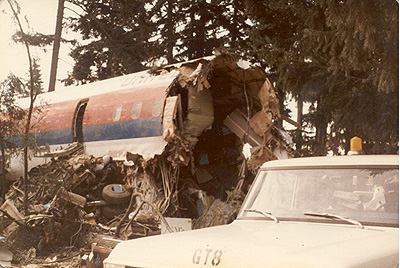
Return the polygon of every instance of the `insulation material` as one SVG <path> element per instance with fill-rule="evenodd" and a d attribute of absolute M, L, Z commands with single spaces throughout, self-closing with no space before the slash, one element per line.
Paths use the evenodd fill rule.
<path fill-rule="evenodd" d="M 279 107 L 279 101 L 277 97 L 276 96 L 275 92 L 271 83 L 267 78 L 259 91 L 258 96 L 262 105 L 263 109 L 271 112 L 278 117 L 280 116 Z"/>
<path fill-rule="evenodd" d="M 271 112 L 260 111 L 255 115 L 252 117 L 249 123 L 251 127 L 259 136 L 263 136 L 273 127 L 272 114 Z"/>
<path fill-rule="evenodd" d="M 170 136 L 174 134 L 175 130 L 174 120 L 176 119 L 177 110 L 178 104 L 178 100 L 179 96 L 177 96 L 167 97 L 166 102 L 164 107 L 163 128 L 163 139 L 167 141 L 170 137 Z"/>
<path fill-rule="evenodd" d="M 246 134 L 248 138 L 248 142 L 253 146 L 258 146 L 262 145 L 263 141 L 262 137 L 247 126 L 249 126 L 244 116 L 239 110 L 236 110 L 229 115 L 228 115 L 224 121 L 224 125 L 228 127 L 232 132 L 242 140 L 246 140 L 245 139 Z"/>
<path fill-rule="evenodd" d="M 193 85 L 194 77 L 196 76 L 191 76 L 195 71 L 196 69 L 191 66 L 183 66 L 179 68 L 180 75 L 178 77 L 178 81 L 179 85 L 183 88 L 187 87 L 189 85 Z"/>
<path fill-rule="evenodd" d="M 183 66 L 179 68 L 180 72 L 180 75 L 178 79 L 179 83 L 182 87 L 193 86 L 195 87 L 197 91 L 202 91 L 211 87 L 211 86 L 207 78 L 207 75 L 210 71 L 212 66 L 211 62 L 204 63 L 204 64 L 200 62 L 196 65 L 198 66 L 193 65 L 187 66 Z"/>
<path fill-rule="evenodd" d="M 210 62 L 206 64 L 205 63 L 204 67 L 199 64 L 198 68 L 200 67 L 201 69 L 198 74 L 196 79 L 196 83 L 195 83 L 197 91 L 200 92 L 204 90 L 205 89 L 209 89 L 211 86 L 211 84 L 209 83 L 207 75 L 210 71 L 212 67 L 212 62 Z M 201 68 L 202 67 L 204 68 Z M 192 75 L 193 77 L 193 74 Z"/>
<path fill-rule="evenodd" d="M 268 147 L 263 146 L 259 146 L 252 149 L 252 153 L 253 155 L 250 161 L 249 160 L 249 165 L 255 168 L 260 166 L 267 161 L 276 160 L 277 158 L 274 154 Z"/>
<path fill-rule="evenodd" d="M 184 130 L 186 134 L 190 136 L 195 137 L 199 136 L 206 128 L 210 127 L 214 120 L 214 113 L 213 100 L 212 95 L 210 90 L 205 90 L 198 92 L 194 87 L 190 87 L 188 91 L 188 114 L 187 119 L 185 123 Z"/>

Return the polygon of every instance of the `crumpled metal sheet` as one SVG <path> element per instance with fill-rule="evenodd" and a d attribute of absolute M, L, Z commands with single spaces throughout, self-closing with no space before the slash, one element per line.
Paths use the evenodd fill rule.
<path fill-rule="evenodd" d="M 124 140 L 112 140 L 108 141 L 94 142 L 86 143 L 86 154 L 93 155 L 102 155 L 107 154 L 113 157 L 120 157 L 124 155 L 128 152 L 141 155 L 145 159 L 154 158 L 155 155 L 161 155 L 167 143 L 161 136 L 152 137 L 140 138 Z M 104 151 L 104 148 L 107 148 L 107 151 Z"/>

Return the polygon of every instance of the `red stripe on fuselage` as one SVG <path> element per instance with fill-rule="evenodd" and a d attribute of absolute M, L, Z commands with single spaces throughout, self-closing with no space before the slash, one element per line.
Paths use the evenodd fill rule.
<path fill-rule="evenodd" d="M 88 126 L 95 125 L 115 123 L 116 121 L 113 120 L 114 110 L 117 105 L 122 105 L 121 117 L 117 122 L 121 122 L 133 120 L 131 116 L 132 107 L 134 103 L 140 101 L 142 104 L 140 115 L 138 119 L 153 118 L 152 111 L 154 101 L 159 98 L 164 98 L 166 87 L 164 86 L 160 86 L 158 87 L 151 87 L 135 88 L 135 90 L 124 90 L 91 97 L 87 106 L 84 118 L 84 126 Z"/>
<path fill-rule="evenodd" d="M 114 110 L 117 105 L 122 105 L 121 117 L 117 122 L 121 122 L 133 120 L 131 116 L 132 107 L 135 102 L 141 101 L 142 105 L 140 115 L 138 119 L 153 118 L 152 112 L 154 101 L 159 98 L 165 98 L 166 90 L 169 85 L 138 87 L 98 95 L 90 96 L 84 115 L 83 125 L 88 126 L 104 124 L 115 123 L 113 119 Z M 42 118 L 36 129 L 38 131 L 43 131 L 63 129 L 72 128 L 73 117 L 76 107 L 80 100 L 81 99 L 51 104 L 44 108 Z"/>
<path fill-rule="evenodd" d="M 72 120 L 76 106 L 80 100 L 74 100 L 70 101 L 52 104 L 43 107 L 41 112 L 38 117 L 39 122 L 35 129 L 42 132 L 43 131 L 64 129 L 72 127 Z"/>

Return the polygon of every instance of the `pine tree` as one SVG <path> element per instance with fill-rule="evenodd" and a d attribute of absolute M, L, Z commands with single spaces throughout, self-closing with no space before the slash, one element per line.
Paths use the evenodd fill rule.
<path fill-rule="evenodd" d="M 155 1 L 145 0 L 128 1 L 124 0 L 106 0 L 102 1 L 87 0 L 83 1 L 71 1 L 83 9 L 83 14 L 79 19 L 70 18 L 70 27 L 81 34 L 86 44 L 77 46 L 71 54 L 76 62 L 73 73 L 68 82 L 72 84 L 74 80 L 84 83 L 148 68 L 156 61 L 163 63 L 172 63 L 212 55 L 214 49 L 234 51 L 243 51 L 246 37 L 245 28 L 249 26 L 246 22 L 243 0 L 197 0 L 193 1 L 185 0 L 159 0 Z"/>
<path fill-rule="evenodd" d="M 178 27 L 184 22 L 179 18 L 180 12 L 180 6 L 176 4 L 176 1 L 172 0 L 157 0 L 153 8 L 154 17 L 156 21 L 157 27 L 159 31 L 159 37 L 157 41 L 158 45 L 162 48 L 158 56 L 161 58 L 165 56 L 167 64 L 171 64 L 176 62 L 174 52 L 177 48 L 177 43 L 180 37 L 178 31 Z"/>
<path fill-rule="evenodd" d="M 361 136 L 365 141 L 368 151 L 372 153 L 396 152 L 398 146 L 398 4 L 394 1 L 323 1 L 261 1 L 247 0 L 247 6 L 255 25 L 250 33 L 251 42 L 257 58 L 270 68 L 271 73 L 280 93 L 290 92 L 297 99 L 311 103 L 311 108 L 308 115 L 304 117 L 304 124 L 315 129 L 315 138 L 302 137 L 307 140 L 309 154 L 324 155 L 329 150 L 339 153 L 338 148 L 348 149 L 349 139 L 355 135 Z"/>
<path fill-rule="evenodd" d="M 106 0 L 102 1 L 88 0 L 83 1 L 71 1 L 83 10 L 84 14 L 77 19 L 70 18 L 71 24 L 69 25 L 75 31 L 81 33 L 83 39 L 89 43 L 80 45 L 73 49 L 71 55 L 76 62 L 71 76 L 68 82 L 78 81 L 85 83 L 143 70 L 146 63 L 151 62 L 152 58 L 156 49 L 154 42 L 149 42 L 155 31 L 155 24 L 151 21 L 146 7 L 153 1 L 147 0 L 128 1 L 124 0 Z"/>

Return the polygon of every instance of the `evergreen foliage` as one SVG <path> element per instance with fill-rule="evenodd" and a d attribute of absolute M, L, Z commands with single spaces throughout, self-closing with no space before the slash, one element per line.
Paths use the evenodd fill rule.
<path fill-rule="evenodd" d="M 304 117 L 304 125 L 315 129 L 315 137 L 296 134 L 299 152 L 304 155 L 325 155 L 330 149 L 337 155 L 339 147 L 348 151 L 349 138 L 358 134 L 365 142 L 367 153 L 397 153 L 398 147 L 398 2 L 389 0 L 375 1 L 371 0 L 359 1 L 352 0 L 346 1 L 264 1 L 246 0 L 250 16 L 255 24 L 249 34 L 256 58 L 269 67 L 279 91 L 292 93 L 296 99 L 303 100 L 311 103 L 309 114 Z"/>
<path fill-rule="evenodd" d="M 157 47 L 154 42 L 149 42 L 149 39 L 153 37 L 156 25 L 150 19 L 151 17 L 146 8 L 152 1 L 148 0 L 132 1 L 120 0 L 116 1 L 112 0 L 105 0 L 101 1 L 87 0 L 81 1 L 70 1 L 82 9 L 83 15 L 78 18 L 70 18 L 70 27 L 75 31 L 80 33 L 85 42 L 74 49 L 71 54 L 76 62 L 70 82 L 78 81 L 84 83 L 143 70 L 146 63 L 151 61 Z"/>
<path fill-rule="evenodd" d="M 71 54 L 76 62 L 72 75 L 68 79 L 67 84 L 79 82 L 84 83 L 142 70 L 160 64 L 168 64 L 211 55 L 215 49 L 224 50 L 234 50 L 238 52 L 246 37 L 245 28 L 249 27 L 245 22 L 245 16 L 242 0 L 154 0 L 134 0 L 130 1 L 122 0 L 105 0 L 101 1 L 91 0 L 71 0 L 70 2 L 82 8 L 83 14 L 79 19 L 69 18 L 71 28 L 75 31 L 80 33 L 86 42 L 75 47 Z"/>

